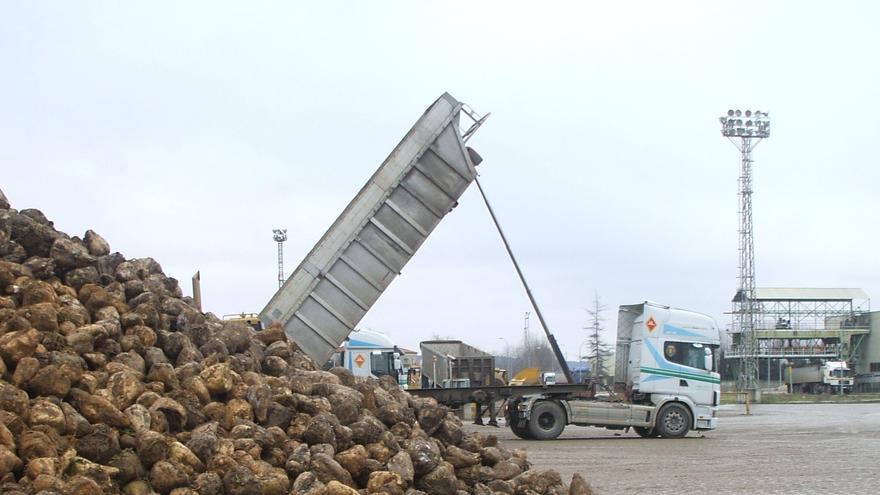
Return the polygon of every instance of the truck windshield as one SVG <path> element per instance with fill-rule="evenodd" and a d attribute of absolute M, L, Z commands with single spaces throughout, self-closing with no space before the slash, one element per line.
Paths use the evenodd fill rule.
<path fill-rule="evenodd" d="M 851 370 L 839 369 L 835 369 L 831 371 L 831 376 L 834 377 L 849 377 L 851 372 L 849 371 Z"/>
<path fill-rule="evenodd" d="M 373 375 L 379 377 L 391 374 L 393 359 L 391 352 L 373 352 L 371 355 L 371 371 Z"/>
<path fill-rule="evenodd" d="M 679 342 L 675 342 L 667 341 L 664 346 L 664 356 L 666 360 L 673 363 L 708 371 L 716 371 L 715 346 L 706 345 L 697 343 Z"/>

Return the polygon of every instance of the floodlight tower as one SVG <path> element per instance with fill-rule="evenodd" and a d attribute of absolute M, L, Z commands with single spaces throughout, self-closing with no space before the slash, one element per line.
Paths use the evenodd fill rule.
<path fill-rule="evenodd" d="M 283 261 L 283 244 L 288 238 L 286 229 L 273 229 L 273 239 L 277 242 L 278 256 L 278 282 L 279 288 L 282 286 L 285 280 L 284 276 Z"/>
<path fill-rule="evenodd" d="M 757 389 L 758 371 L 758 346 L 756 328 L 756 308 L 754 303 L 755 287 L 754 246 L 752 216 L 752 162 L 751 153 L 759 143 L 770 135 L 770 121 L 768 113 L 759 111 L 728 110 L 727 115 L 720 117 L 722 135 L 728 138 L 741 153 L 741 165 L 739 203 L 740 216 L 739 233 L 739 262 L 738 289 L 734 299 L 734 330 L 739 332 L 740 338 L 739 346 L 740 366 L 737 382 L 741 389 L 752 390 Z"/>

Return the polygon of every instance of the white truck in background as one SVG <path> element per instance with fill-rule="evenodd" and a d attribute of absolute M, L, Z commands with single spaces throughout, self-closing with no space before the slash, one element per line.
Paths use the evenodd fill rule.
<path fill-rule="evenodd" d="M 354 376 L 379 378 L 383 376 L 390 376 L 399 382 L 405 376 L 401 361 L 401 351 L 385 333 L 369 329 L 356 329 L 347 338 L 337 352 L 333 354 L 328 362 L 329 365 L 343 367 L 351 371 Z"/>
<path fill-rule="evenodd" d="M 846 393 L 852 392 L 853 386 L 853 373 L 845 361 L 827 361 L 820 364 L 813 364 L 789 368 L 789 393 L 812 393 L 816 394 L 841 392 Z"/>
<path fill-rule="evenodd" d="M 555 372 L 542 372 L 541 377 L 541 382 L 546 385 L 555 385 L 557 382 L 557 376 Z"/>

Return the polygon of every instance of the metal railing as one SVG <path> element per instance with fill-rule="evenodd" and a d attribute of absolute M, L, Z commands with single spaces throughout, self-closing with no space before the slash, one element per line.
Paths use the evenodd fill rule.
<path fill-rule="evenodd" d="M 828 357 L 836 357 L 842 354 L 841 346 L 837 345 L 826 345 L 822 346 L 802 347 L 758 348 L 756 352 L 756 357 L 767 358 Z M 725 352 L 725 358 L 737 358 L 745 356 L 745 349 L 739 346 L 735 346 Z"/>

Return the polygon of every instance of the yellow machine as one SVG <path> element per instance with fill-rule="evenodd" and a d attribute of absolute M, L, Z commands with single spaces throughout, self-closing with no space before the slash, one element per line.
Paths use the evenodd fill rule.
<path fill-rule="evenodd" d="M 224 315 L 223 318 L 224 321 L 231 321 L 243 323 L 253 328 L 258 331 L 262 329 L 261 323 L 257 314 L 253 313 L 243 313 L 235 314 Z"/>
<path fill-rule="evenodd" d="M 531 367 L 529 368 L 525 368 L 518 372 L 510 381 L 510 386 L 537 385 L 541 383 L 541 373 L 539 368 Z"/>

